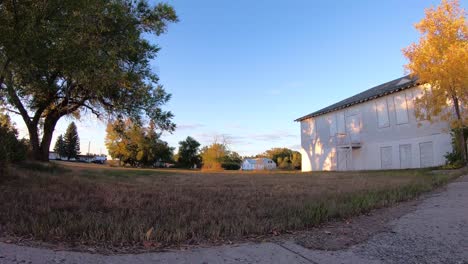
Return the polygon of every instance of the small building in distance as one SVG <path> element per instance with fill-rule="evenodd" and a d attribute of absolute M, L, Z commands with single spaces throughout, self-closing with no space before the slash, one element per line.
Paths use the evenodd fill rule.
<path fill-rule="evenodd" d="M 49 160 L 60 160 L 61 158 L 59 154 L 55 152 L 51 151 L 49 153 Z"/>
<path fill-rule="evenodd" d="M 277 168 L 276 163 L 272 160 L 268 158 L 256 158 L 254 159 L 244 159 L 241 165 L 241 170 L 272 170 Z"/>

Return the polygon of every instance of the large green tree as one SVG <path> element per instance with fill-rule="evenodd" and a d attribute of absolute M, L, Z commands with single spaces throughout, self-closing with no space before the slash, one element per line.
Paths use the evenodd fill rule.
<path fill-rule="evenodd" d="M 199 166 L 201 162 L 201 157 L 200 159 L 199 151 L 200 143 L 196 140 L 193 138 L 189 136 L 184 140 L 179 142 L 178 158 L 177 161 L 178 162 L 180 166 L 184 167 L 191 168 L 195 165 Z"/>
<path fill-rule="evenodd" d="M 72 1 L 52 0 L 43 1 L 31 0 L 0 0 L 0 103 L 3 108 L 21 116 L 29 132 L 30 144 L 36 160 L 48 160 L 48 153 L 55 125 L 62 116 L 78 117 L 84 112 L 89 112 L 99 117 L 120 115 L 134 119 L 147 118 L 155 122 L 160 130 L 174 131 L 175 126 L 171 120 L 173 115 L 170 111 L 165 111 L 161 108 L 170 98 L 158 81 L 158 77 L 151 71 L 150 62 L 159 50 L 158 46 L 147 41 L 143 36 L 150 34 L 159 35 L 166 31 L 168 23 L 178 21 L 173 7 L 162 3 L 151 6 L 144 0 L 76 0 Z"/>
<path fill-rule="evenodd" d="M 174 149 L 169 146 L 168 143 L 160 139 L 161 134 L 156 132 L 156 127 L 152 121 L 148 127 L 145 127 L 140 124 L 129 119 L 125 120 L 118 119 L 113 122 L 109 123 L 107 129 L 106 146 L 112 158 L 117 158 L 121 164 L 127 164 L 131 166 L 155 166 L 159 162 L 168 162 L 172 161 L 173 151 Z"/>
<path fill-rule="evenodd" d="M 169 146 L 169 144 L 161 139 L 161 133 L 156 133 L 156 126 L 154 122 L 150 122 L 149 126 L 146 130 L 145 141 L 145 146 L 147 150 L 146 159 L 148 164 L 150 163 L 154 164 L 156 162 L 173 162 L 174 148 Z"/>
<path fill-rule="evenodd" d="M 57 138 L 54 148 L 54 151 L 61 157 L 65 157 L 66 155 L 66 145 L 64 140 L 63 135 L 59 135 Z"/>
<path fill-rule="evenodd" d="M 68 160 L 72 158 L 77 158 L 77 156 L 80 152 L 80 142 L 76 125 L 73 121 L 67 128 L 67 129 L 64 136 L 64 153 Z"/>

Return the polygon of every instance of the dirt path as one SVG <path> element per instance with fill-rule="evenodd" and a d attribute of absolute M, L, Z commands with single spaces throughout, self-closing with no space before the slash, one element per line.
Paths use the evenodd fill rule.
<path fill-rule="evenodd" d="M 0 243 L 0 263 L 10 264 L 15 263 L 194 263 L 468 263 L 468 175 L 448 185 L 446 190 L 434 193 L 426 197 L 423 201 L 406 204 L 404 208 L 391 215 L 400 217 L 389 222 L 385 228 L 368 228 L 378 230 L 377 235 L 370 232 L 365 232 L 367 226 L 380 225 L 377 223 L 391 219 L 385 215 L 392 209 L 374 213 L 376 217 L 364 221 L 352 220 L 356 224 L 361 223 L 360 232 L 367 234 L 371 237 L 366 241 L 341 250 L 331 251 L 312 249 L 319 247 L 331 249 L 341 248 L 345 243 L 337 243 L 342 246 L 335 247 L 333 243 L 329 245 L 320 243 L 322 238 L 326 242 L 331 240 L 316 235 L 314 240 L 309 236 L 315 232 L 322 232 L 336 239 L 345 239 L 349 237 L 348 244 L 352 244 L 355 234 L 345 235 L 356 228 L 347 229 L 339 225 L 318 231 L 313 231 L 307 235 L 284 240 L 257 244 L 243 244 L 235 246 L 226 246 L 194 249 L 185 251 L 172 251 L 160 253 L 149 253 L 134 255 L 118 255 L 108 256 L 96 254 L 50 250 Z M 338 230 L 342 233 L 333 237 Z"/>

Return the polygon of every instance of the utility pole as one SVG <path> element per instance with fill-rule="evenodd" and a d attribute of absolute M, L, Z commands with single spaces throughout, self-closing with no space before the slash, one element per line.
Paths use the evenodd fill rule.
<path fill-rule="evenodd" d="M 88 149 L 88 157 L 90 154 L 90 142 L 89 140 Z"/>

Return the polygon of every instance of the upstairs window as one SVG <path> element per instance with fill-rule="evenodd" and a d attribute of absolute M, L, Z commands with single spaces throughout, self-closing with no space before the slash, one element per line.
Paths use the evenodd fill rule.
<path fill-rule="evenodd" d="M 335 137 L 337 133 L 337 127 L 336 116 L 337 115 L 333 114 L 327 120 L 329 124 L 330 132 L 330 137 Z"/>
<path fill-rule="evenodd" d="M 394 96 L 394 101 L 396 117 L 396 123 L 399 124 L 405 124 L 409 122 L 408 114 L 408 110 L 405 93 L 398 95 Z"/>
<path fill-rule="evenodd" d="M 337 133 L 344 134 L 345 132 L 345 119 L 344 112 L 338 112 L 336 116 L 337 118 Z"/>
<path fill-rule="evenodd" d="M 376 108 L 378 124 L 378 127 L 381 128 L 389 127 L 390 125 L 388 109 L 388 107 L 386 99 L 383 99 L 376 102 Z"/>

